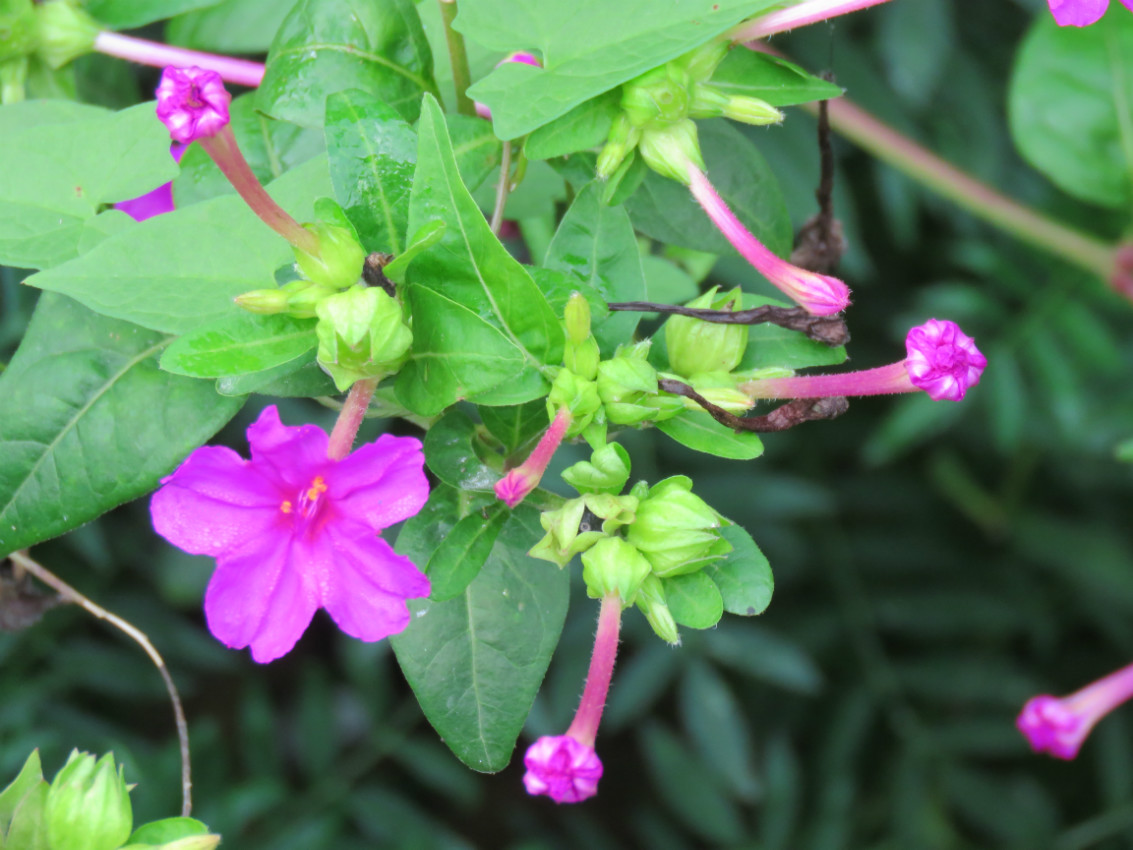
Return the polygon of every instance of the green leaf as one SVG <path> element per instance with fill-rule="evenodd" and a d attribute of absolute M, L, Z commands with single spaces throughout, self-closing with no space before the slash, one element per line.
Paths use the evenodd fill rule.
<path fill-rule="evenodd" d="M 1133 201 L 1133 58 L 1133 20 L 1125 9 L 1114 7 L 1103 20 L 1087 28 L 1059 27 L 1048 13 L 1039 13 L 1018 53 L 1009 91 L 1009 116 L 1014 143 L 1027 161 L 1065 191 L 1082 200 L 1113 208 L 1128 208 Z"/>
<path fill-rule="evenodd" d="M 22 344 L 0 379 L 0 406 L 7 412 L 0 425 L 0 548 L 3 555 L 61 534 L 124 502 L 149 492 L 189 451 L 209 438 L 239 410 L 244 400 L 218 397 L 209 383 L 167 374 L 157 369 L 157 356 L 168 342 L 161 335 L 93 314 L 66 298 L 43 295 Z"/>
<path fill-rule="evenodd" d="M 456 28 L 474 41 L 502 52 L 533 49 L 541 53 L 543 69 L 520 63 L 505 63 L 469 89 L 469 96 L 490 107 L 496 132 L 503 139 L 512 139 L 536 129 L 583 103 L 712 39 L 740 21 L 774 4 L 775 0 L 691 0 L 659 5 L 651 0 L 627 0 L 613 5 L 605 0 L 583 0 L 573 3 L 552 3 L 541 0 L 482 0 L 462 6 L 455 22 Z"/>
<path fill-rule="evenodd" d="M 565 155 L 599 146 L 605 143 L 614 120 L 620 112 L 620 90 L 613 90 L 578 105 L 565 114 L 534 131 L 526 140 L 523 150 L 526 157 L 531 160 L 541 160 Z"/>
<path fill-rule="evenodd" d="M 231 299 L 247 291 L 276 286 L 275 270 L 295 260 L 289 244 L 262 223 L 239 197 L 226 195 L 149 219 L 112 236 L 81 257 L 26 279 L 27 284 L 68 295 L 99 313 L 170 333 L 184 333 L 202 324 L 238 311 Z M 269 193 L 298 220 L 311 220 L 313 199 L 331 194 L 326 157 L 318 157 L 291 171 L 269 186 Z"/>
<path fill-rule="evenodd" d="M 478 457 L 473 447 L 473 442 L 478 440 L 477 426 L 465 412 L 455 409 L 450 411 L 429 429 L 424 440 L 424 451 L 429 469 L 444 482 L 457 489 L 493 493 L 495 483 L 500 477 L 500 473 L 484 464 Z"/>
<path fill-rule="evenodd" d="M 461 180 L 444 119 L 434 98 L 426 97 L 419 126 L 418 163 L 412 191 L 408 232 L 416 233 L 430 221 L 443 221 L 447 227 L 441 240 L 416 256 L 406 272 L 406 298 L 413 315 L 414 343 L 409 360 L 398 377 L 397 393 L 404 406 L 421 415 L 434 415 L 459 399 L 474 396 L 541 365 L 561 361 L 563 340 L 561 325 L 529 273 L 501 246 Z"/>
<path fill-rule="evenodd" d="M 491 174 L 496 173 L 500 164 L 502 152 L 502 144 L 493 131 L 491 123 L 479 117 L 448 113 L 445 117 L 449 131 L 459 172 L 463 181 L 470 191 L 475 191 Z"/>
<path fill-rule="evenodd" d="M 216 381 L 217 392 L 226 396 L 240 396 L 256 393 L 269 396 L 288 397 L 312 397 L 337 395 L 337 390 L 330 376 L 317 364 L 313 350 L 293 360 L 263 372 L 221 378 Z"/>
<path fill-rule="evenodd" d="M 100 23 L 111 29 L 132 29 L 192 10 L 208 7 L 216 4 L 219 0 L 85 0 L 86 11 Z"/>
<path fill-rule="evenodd" d="M 10 826 L 14 812 L 25 796 L 38 784 L 44 782 L 39 752 L 37 748 L 31 753 L 16 777 L 0 794 L 0 840 L 4 835 Z"/>
<path fill-rule="evenodd" d="M 731 525 L 720 528 L 720 534 L 734 547 L 724 558 L 704 568 L 704 573 L 715 583 L 723 598 L 724 610 L 732 614 L 751 616 L 762 613 L 770 603 L 774 586 L 774 580 L 769 562 L 750 535 L 739 525 Z"/>
<path fill-rule="evenodd" d="M 430 597 L 434 602 L 441 602 L 461 595 L 480 572 L 509 516 L 509 512 L 502 503 L 498 502 L 480 512 L 476 512 L 462 518 L 445 537 L 429 559 L 426 570 L 432 586 Z"/>
<path fill-rule="evenodd" d="M 667 603 L 675 621 L 681 625 L 696 629 L 704 629 L 713 627 L 718 623 L 724 612 L 723 602 L 720 591 L 709 577 L 702 571 L 684 575 L 662 579 Z"/>
<path fill-rule="evenodd" d="M 153 103 L 141 104 L 118 113 L 90 107 L 61 107 L 54 101 L 29 101 L 0 108 L 0 130 L 4 139 L 4 166 L 0 170 L 0 263 L 27 268 L 45 268 L 78 257 L 80 241 L 103 205 L 137 197 L 174 178 L 178 167 L 169 154 L 169 133 L 153 115 Z"/>
<path fill-rule="evenodd" d="M 355 88 L 372 94 L 394 108 L 409 121 L 417 120 L 421 93 L 436 91 L 432 75 L 432 56 L 412 0 L 384 0 L 379 4 L 366 0 L 299 0 L 277 33 L 268 56 L 264 78 L 257 92 L 257 107 L 268 115 L 309 127 L 321 127 L 329 94 Z"/>
<path fill-rule="evenodd" d="M 708 168 L 708 176 L 721 196 L 744 225 L 772 251 L 783 257 L 790 252 L 793 241 L 793 230 L 778 183 L 765 158 L 745 135 L 725 120 L 698 121 L 700 145 Z M 650 170 L 638 190 L 626 203 L 636 229 L 659 241 L 709 253 L 734 255 L 735 251 L 699 206 L 692 200 L 687 188 Z"/>
<path fill-rule="evenodd" d="M 728 95 L 760 98 L 773 106 L 788 106 L 818 100 L 837 98 L 843 94 L 843 90 L 835 84 L 811 75 L 793 63 L 758 51 L 738 48 L 732 49 L 711 78 L 711 85 Z"/>
<path fill-rule="evenodd" d="M 682 722 L 704 763 L 710 766 L 714 773 L 726 782 L 734 796 L 746 802 L 754 802 L 761 788 L 760 780 L 753 767 L 755 763 L 750 730 L 743 707 L 724 679 L 712 666 L 698 660 L 690 665 L 680 685 L 679 705 Z"/>
<path fill-rule="evenodd" d="M 761 456 L 764 449 L 760 437 L 754 432 L 737 433 L 716 421 L 706 412 L 698 410 L 687 410 L 672 418 L 658 423 L 659 430 L 683 445 L 694 450 L 734 460 L 749 460 Z"/>
<path fill-rule="evenodd" d="M 185 13 L 171 19 L 166 26 L 165 39 L 172 44 L 215 53 L 267 53 L 275 34 L 298 0 L 224 0 L 207 8 Z"/>
<path fill-rule="evenodd" d="M 408 239 L 408 246 L 383 268 L 383 273 L 388 280 L 398 283 L 404 283 L 406 270 L 416 256 L 423 251 L 440 241 L 447 227 L 444 221 L 432 220 L 423 225 L 419 231 Z"/>
<path fill-rule="evenodd" d="M 187 817 L 171 817 L 148 823 L 136 829 L 130 837 L 128 843 L 135 844 L 161 845 L 187 837 L 209 834 L 209 827 L 201 821 Z"/>
<path fill-rule="evenodd" d="M 232 376 L 260 372 L 291 362 L 316 346 L 315 319 L 298 319 L 285 315 L 259 315 L 240 310 L 202 326 L 175 340 L 161 356 L 160 365 L 163 370 L 190 377 L 209 378 Z"/>
<path fill-rule="evenodd" d="M 578 194 L 560 223 L 544 261 L 544 267 L 576 275 L 597 291 L 606 302 L 646 300 L 647 296 L 640 252 L 630 219 L 623 208 L 603 205 L 600 200 L 602 185 L 597 181 L 591 183 Z M 605 357 L 612 356 L 617 346 L 631 340 L 640 317 L 639 313 L 615 312 L 594 322 L 591 328 Z"/>
<path fill-rule="evenodd" d="M 417 138 L 409 124 L 391 107 L 366 92 L 350 90 L 333 94 L 327 98 L 325 129 L 331 175 L 337 199 L 354 225 L 366 252 L 375 251 L 400 255 L 404 247 L 409 213 L 409 198 L 416 159 Z"/>
<path fill-rule="evenodd" d="M 414 600 L 409 602 L 413 616 L 407 629 L 390 640 L 401 666 L 425 714 L 446 745 L 468 766 L 481 772 L 495 772 L 506 766 L 558 641 L 568 605 L 569 573 L 527 556 L 526 551 L 542 534 L 537 510 L 522 505 L 510 515 L 478 577 L 461 595 L 445 602 Z"/>
<path fill-rule="evenodd" d="M 519 405 L 503 407 L 477 407 L 481 420 L 490 433 L 503 444 L 508 453 L 514 452 L 548 427 L 548 419 L 545 401 L 538 399 Z"/>

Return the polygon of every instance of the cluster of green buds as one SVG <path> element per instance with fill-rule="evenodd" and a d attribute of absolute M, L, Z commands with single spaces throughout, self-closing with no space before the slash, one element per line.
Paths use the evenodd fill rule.
<path fill-rule="evenodd" d="M 301 277 L 278 288 L 251 291 L 236 298 L 236 303 L 245 309 L 259 314 L 286 314 L 298 319 L 317 318 L 318 363 L 332 378 L 340 391 L 346 391 L 355 381 L 381 377 L 396 372 L 404 363 L 412 343 L 412 335 L 400 301 L 380 287 L 368 285 L 361 275 L 366 255 L 353 228 L 341 211 L 322 201 L 319 206 L 325 220 L 302 226 L 317 238 L 318 254 L 295 247 L 295 270 Z"/>
<path fill-rule="evenodd" d="M 116 765 L 111 752 L 97 759 L 93 755 L 75 750 L 50 784 L 44 780 L 38 751 L 33 752 L 16 778 L 0 795 L 0 846 L 14 849 L 40 847 L 56 850 L 212 850 L 220 843 L 220 836 L 211 833 L 205 824 L 188 817 L 176 817 L 150 823 L 134 829 L 129 786 L 125 783 L 122 766 Z"/>
<path fill-rule="evenodd" d="M 602 598 L 616 593 L 625 607 L 637 605 L 660 638 L 674 645 L 680 641 L 677 625 L 666 601 L 671 580 L 695 573 L 726 555 L 733 548 L 718 531 L 727 522 L 692 491 L 690 478 L 675 475 L 651 487 L 644 481 L 636 483 L 627 494 L 620 495 L 630 476 L 630 459 L 622 446 L 610 442 L 593 452 L 590 460 L 577 463 L 564 471 L 563 478 L 580 492 L 580 497 L 569 500 L 556 510 L 544 511 L 539 519 L 546 534 L 530 551 L 530 555 L 564 567 L 577 554 L 581 556 L 584 583 L 591 598 Z"/>
<path fill-rule="evenodd" d="M 687 184 L 686 163 L 691 162 L 703 171 L 704 165 L 700 152 L 694 119 L 722 117 L 757 125 L 780 123 L 783 114 L 761 99 L 730 94 L 710 83 L 711 78 L 731 47 L 727 40 L 716 40 L 648 72 L 622 85 L 621 111 L 614 122 L 597 164 L 598 177 L 608 179 L 630 164 L 629 155 L 637 148 L 647 165 L 663 175 Z"/>
<path fill-rule="evenodd" d="M 54 69 L 60 68 L 77 57 L 91 51 L 100 29 L 97 23 L 78 5 L 68 0 L 48 0 L 38 3 L 28 0 L 0 0 L 0 103 L 11 103 L 23 100 L 30 61 L 34 59 Z"/>

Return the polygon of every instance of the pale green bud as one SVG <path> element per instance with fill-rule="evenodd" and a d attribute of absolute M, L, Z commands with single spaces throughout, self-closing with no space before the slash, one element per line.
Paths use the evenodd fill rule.
<path fill-rule="evenodd" d="M 568 338 L 572 343 L 581 343 L 591 337 L 591 316 L 589 304 L 581 293 L 574 291 L 567 302 L 564 309 L 564 321 Z"/>
<path fill-rule="evenodd" d="M 726 58 L 731 47 L 731 42 L 723 37 L 719 37 L 704 44 L 685 55 L 678 60 L 687 69 L 690 79 L 694 82 L 702 82 L 710 78 L 722 61 Z"/>
<path fill-rule="evenodd" d="M 67 0 L 49 0 L 36 6 L 36 22 L 37 54 L 52 68 L 56 70 L 79 56 L 92 52 L 100 27 L 80 6 Z"/>
<path fill-rule="evenodd" d="M 48 846 L 53 850 L 118 850 L 132 834 L 132 808 L 121 768 L 116 768 L 111 752 L 96 761 L 92 755 L 74 750 L 65 765 L 56 776 L 48 790 L 44 810 L 44 821 Z"/>
<path fill-rule="evenodd" d="M 637 550 L 620 537 L 608 536 L 598 541 L 581 555 L 583 566 L 583 579 L 586 585 L 588 595 L 593 598 L 601 598 L 616 593 L 625 607 L 634 603 L 641 585 L 651 573 L 651 566 L 648 560 Z"/>
<path fill-rule="evenodd" d="M 647 620 L 655 633 L 669 644 L 674 645 L 679 645 L 681 641 L 676 623 L 667 605 L 664 589 L 660 580 L 656 575 L 651 575 L 642 583 L 635 600 L 636 604 L 645 615 Z"/>
<path fill-rule="evenodd" d="M 290 295 L 282 287 L 272 289 L 263 289 L 250 291 L 238 296 L 234 300 L 237 305 L 246 310 L 253 313 L 267 315 L 280 313 L 288 311 Z"/>
<path fill-rule="evenodd" d="M 634 522 L 627 529 L 627 540 L 641 551 L 651 563 L 656 576 L 665 577 L 695 572 L 717 559 L 732 548 L 719 535 L 718 530 L 722 524 L 720 516 L 700 498 L 691 493 L 692 480 L 684 476 L 673 476 L 650 488 L 648 496 L 639 503 Z"/>
<path fill-rule="evenodd" d="M 313 283 L 308 280 L 297 280 L 289 283 L 280 289 L 287 294 L 287 313 L 296 318 L 314 318 L 317 314 L 317 307 L 325 299 L 341 291 L 329 286 Z"/>
<path fill-rule="evenodd" d="M 609 443 L 593 452 L 589 461 L 580 461 L 563 471 L 562 478 L 582 493 L 594 492 L 614 495 L 620 493 L 628 479 L 631 467 L 629 456 L 624 447 L 617 443 Z"/>
<path fill-rule="evenodd" d="M 601 403 L 595 382 L 580 376 L 569 369 L 559 369 L 552 383 L 547 403 L 550 417 L 561 408 L 566 407 L 572 416 L 572 422 L 566 436 L 578 435 L 590 424 L 601 407 Z"/>
<path fill-rule="evenodd" d="M 323 222 L 303 224 L 304 228 L 316 236 L 319 248 L 317 254 L 311 254 L 295 246 L 294 252 L 299 269 L 307 279 L 317 284 L 341 290 L 352 286 L 358 282 L 361 276 L 366 254 L 353 232 L 349 228 Z"/>
<path fill-rule="evenodd" d="M 0 104 L 12 104 L 21 102 L 26 99 L 26 88 L 28 68 L 28 58 L 24 55 L 0 61 Z"/>
<path fill-rule="evenodd" d="M 601 355 L 597 341 L 592 335 L 580 342 L 576 343 L 568 339 L 565 345 L 563 362 L 565 367 L 580 377 L 589 380 L 594 380 L 598 374 Z"/>
<path fill-rule="evenodd" d="M 317 304 L 318 323 L 315 330 L 319 341 L 317 358 L 320 365 L 334 380 L 339 391 L 347 390 L 356 380 L 383 376 L 397 371 L 404 362 L 413 340 L 412 333 L 405 323 L 401 305 L 382 290 L 359 285 L 324 299 Z"/>
<path fill-rule="evenodd" d="M 605 404 L 620 402 L 637 402 L 645 396 L 658 393 L 657 373 L 654 367 L 644 359 L 632 356 L 623 356 L 620 351 L 614 358 L 601 362 L 598 368 L 597 384 L 599 396 Z"/>
<path fill-rule="evenodd" d="M 784 117 L 783 113 L 765 101 L 754 97 L 738 95 L 728 95 L 707 84 L 697 84 L 694 88 L 689 113 L 691 118 L 700 119 L 718 117 L 723 117 L 754 125 L 780 124 Z"/>
<path fill-rule="evenodd" d="M 686 378 L 702 373 L 732 371 L 742 360 L 749 340 L 749 326 L 717 324 L 689 317 L 673 315 L 666 321 L 664 330 L 670 366 L 675 373 Z M 688 307 L 735 311 L 742 306 L 742 295 L 738 287 L 727 294 L 717 295 L 717 287 L 713 288 L 687 304 Z"/>
<path fill-rule="evenodd" d="M 641 136 L 640 128 L 633 126 L 628 117 L 623 113 L 619 113 L 613 123 L 606 142 L 599 154 L 596 165 L 596 173 L 598 178 L 602 180 L 608 180 L 618 169 L 621 164 L 639 143 Z"/>
<path fill-rule="evenodd" d="M 690 163 L 702 171 L 706 169 L 699 147 L 696 125 L 692 120 L 686 118 L 658 128 L 650 128 L 643 130 L 638 148 L 647 165 L 661 175 L 688 185 L 691 179 L 689 168 Z"/>

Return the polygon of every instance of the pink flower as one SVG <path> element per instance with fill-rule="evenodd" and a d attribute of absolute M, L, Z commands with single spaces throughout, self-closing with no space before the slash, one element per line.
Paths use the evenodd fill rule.
<path fill-rule="evenodd" d="M 170 66 L 165 68 L 156 91 L 157 101 L 157 115 L 170 131 L 171 138 L 175 141 L 187 144 L 199 139 L 214 136 L 228 125 L 231 96 L 225 88 L 222 78 L 218 73 L 195 66 L 180 68 Z"/>
<path fill-rule="evenodd" d="M 537 487 L 554 453 L 563 440 L 564 436 L 572 421 L 570 411 L 564 407 L 559 410 L 551 424 L 530 455 L 521 465 L 510 470 L 495 484 L 495 494 L 510 508 L 514 508 L 533 490 Z"/>
<path fill-rule="evenodd" d="M 579 803 L 595 795 L 604 768 L 593 747 L 581 743 L 567 735 L 539 737 L 526 751 L 524 763 L 527 770 L 522 780 L 529 795 L 547 795 L 557 803 Z"/>
<path fill-rule="evenodd" d="M 906 339 L 907 356 L 905 360 L 873 369 L 839 374 L 798 376 L 747 381 L 740 388 L 753 399 L 786 398 L 794 399 L 876 395 L 924 390 L 933 400 L 962 401 L 968 388 L 977 384 L 988 362 L 973 341 L 955 323 L 947 320 L 931 319 L 924 324 L 910 329 Z"/>
<path fill-rule="evenodd" d="M 417 439 L 384 435 L 337 462 L 327 458 L 328 435 L 315 425 L 284 426 L 275 406 L 267 406 L 247 432 L 252 456 L 249 462 L 227 447 L 201 447 L 192 453 L 153 496 L 150 509 L 156 531 L 188 553 L 215 557 L 218 565 L 206 591 L 205 612 L 210 632 L 230 648 L 251 647 L 253 658 L 262 664 L 288 653 L 306 629 L 318 608 L 323 607 L 345 633 L 365 641 L 375 641 L 404 630 L 410 619 L 405 600 L 429 595 L 430 582 L 407 557 L 398 555 L 378 534 L 382 529 L 417 514 L 429 496 L 421 444 Z"/>
<path fill-rule="evenodd" d="M 1017 728 L 1027 738 L 1034 752 L 1046 752 L 1057 758 L 1068 760 L 1074 759 L 1093 726 L 1106 714 L 1133 696 L 1133 664 L 1115 672 L 1066 697 L 1059 698 L 1048 695 L 1035 696 L 1026 703 L 1016 722 Z"/>
<path fill-rule="evenodd" d="M 1050 10 L 1058 25 L 1082 27 L 1090 25 L 1099 20 L 1105 13 L 1109 5 L 1109 0 L 1047 0 Z M 1133 0 L 1120 0 L 1126 7 L 1133 12 Z"/>
<path fill-rule="evenodd" d="M 124 212 L 129 215 L 137 221 L 142 221 L 154 216 L 173 211 L 175 208 L 172 193 L 172 183 L 168 182 L 141 196 L 128 200 L 116 203 L 115 208 Z M 188 146 L 174 142 L 170 148 L 170 154 L 178 164 Z"/>

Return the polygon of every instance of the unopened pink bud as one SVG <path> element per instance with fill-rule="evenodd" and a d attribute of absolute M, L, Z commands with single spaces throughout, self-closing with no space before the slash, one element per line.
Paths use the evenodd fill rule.
<path fill-rule="evenodd" d="M 913 385 L 924 390 L 934 400 L 961 401 L 968 388 L 977 384 L 987 364 L 986 357 L 978 350 L 973 339 L 965 334 L 955 322 L 931 319 L 924 324 L 910 329 L 906 340 L 907 356 L 905 368 Z"/>
<path fill-rule="evenodd" d="M 579 803 L 595 795 L 604 768 L 593 747 L 581 743 L 568 735 L 542 736 L 525 751 L 524 763 L 527 770 L 523 778 L 524 785 L 530 796 L 547 795 L 557 803 Z"/>
<path fill-rule="evenodd" d="M 188 144 L 199 139 L 214 136 L 230 123 L 229 106 L 231 97 L 218 73 L 195 66 L 186 68 L 166 67 L 156 90 L 157 102 L 156 114 L 169 130 L 171 138 L 175 141 Z"/>
<path fill-rule="evenodd" d="M 1049 695 L 1036 696 L 1026 703 L 1016 722 L 1018 728 L 1036 752 L 1045 752 L 1057 758 L 1068 760 L 1074 759 L 1090 731 L 1101 718 L 1133 696 L 1133 664 L 1111 674 L 1066 697 L 1059 698 Z"/>

